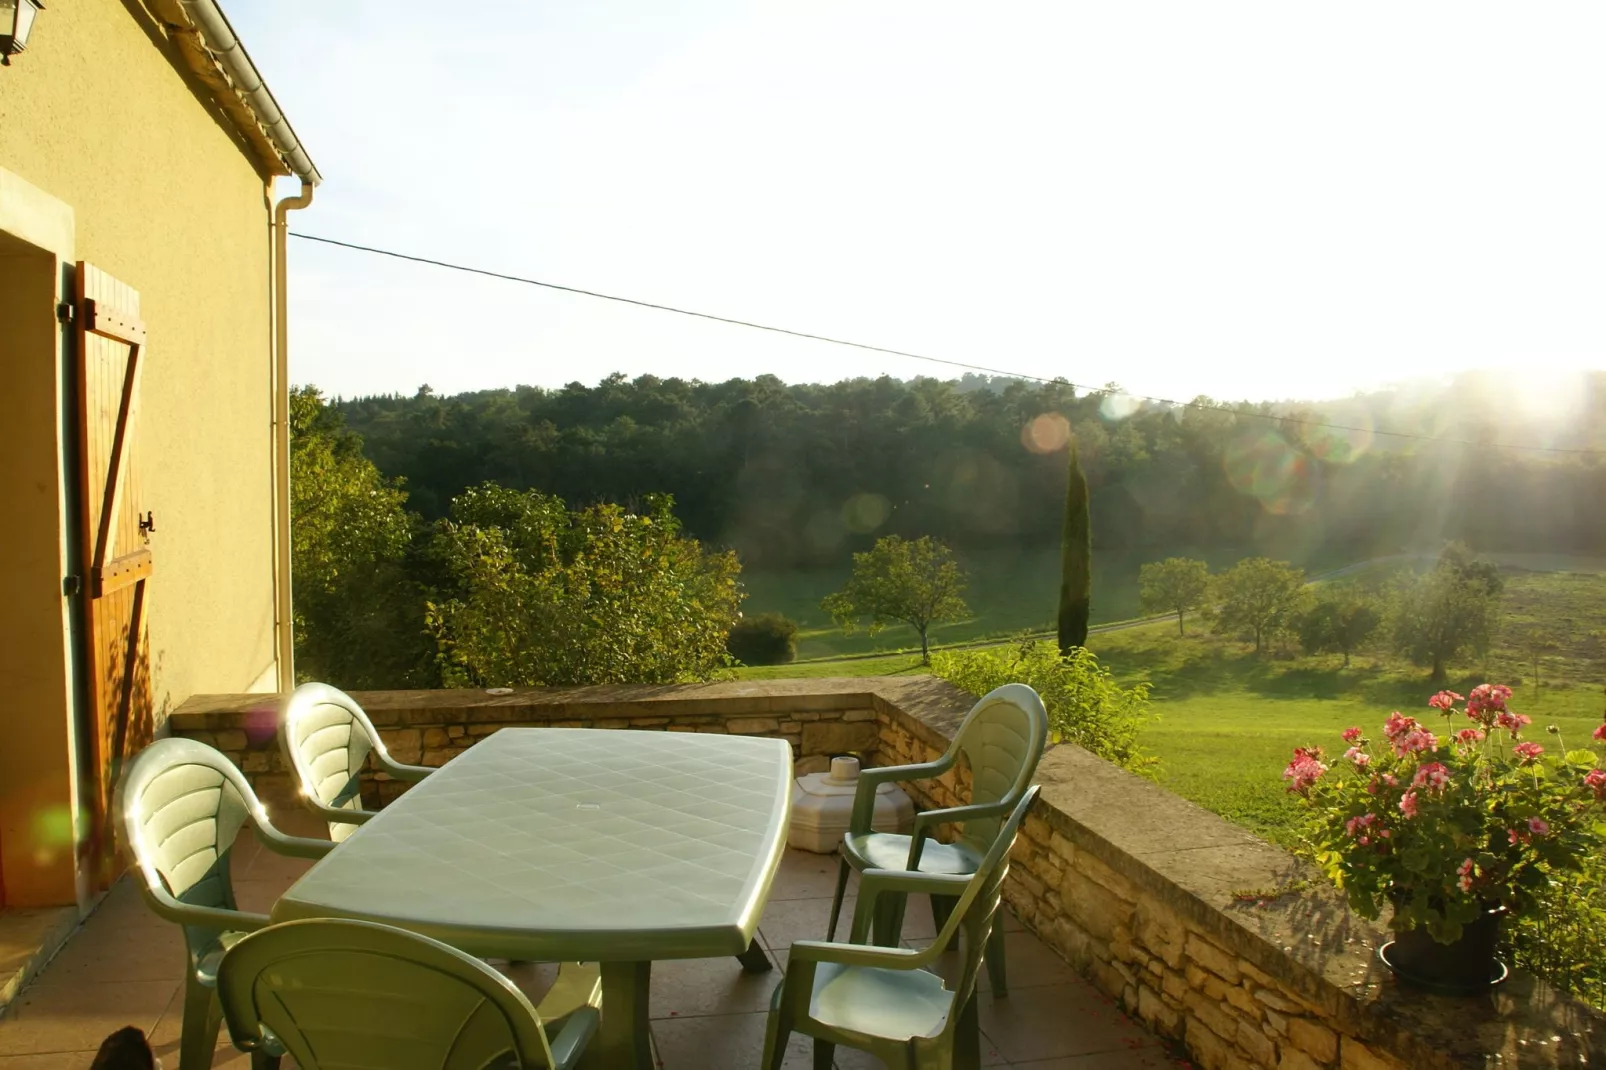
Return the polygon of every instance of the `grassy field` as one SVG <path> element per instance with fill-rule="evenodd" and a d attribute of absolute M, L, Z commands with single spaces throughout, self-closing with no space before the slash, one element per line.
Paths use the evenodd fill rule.
<path fill-rule="evenodd" d="M 949 644 L 1052 628 L 1056 610 L 1060 568 L 1057 548 L 1045 547 L 1022 551 L 1002 546 L 994 552 L 971 552 L 959 556 L 970 581 L 966 599 L 974 615 L 968 620 L 933 627 L 931 637 L 933 644 Z M 873 636 L 860 632 L 850 637 L 835 627 L 819 606 L 820 600 L 843 585 L 850 571 L 849 561 L 835 568 L 785 571 L 744 570 L 742 580 L 748 596 L 743 605 L 745 615 L 779 611 L 799 623 L 798 657 L 803 660 L 918 648 L 918 637 L 909 626 L 892 627 Z M 1140 615 L 1137 580 L 1140 565 L 1151 558 L 1098 554 L 1094 561 L 1092 624 L 1135 618 Z M 1206 559 L 1214 570 L 1232 565 L 1243 555 L 1237 551 L 1196 552 L 1183 549 L 1174 553 Z M 1348 562 L 1319 559 L 1302 563 L 1312 571 L 1344 565 Z"/>
<path fill-rule="evenodd" d="M 1384 656 L 1362 655 L 1347 669 L 1336 654 L 1310 657 L 1284 652 L 1257 656 L 1244 644 L 1191 630 L 1183 639 L 1170 622 L 1092 636 L 1089 645 L 1125 683 L 1149 682 L 1156 719 L 1143 734 L 1143 747 L 1161 759 L 1160 780 L 1166 787 L 1274 841 L 1290 842 L 1298 815 L 1279 778 L 1294 745 L 1319 744 L 1334 751 L 1343 728 L 1358 724 L 1375 734 L 1390 711 L 1398 708 L 1427 719 L 1435 714 L 1424 705 L 1435 689 L 1423 670 Z M 1515 689 L 1514 707 L 1535 718 L 1531 737 L 1548 743 L 1543 726 L 1557 724 L 1568 746 L 1584 746 L 1606 707 L 1606 574 L 1597 571 L 1537 572 L 1506 570 L 1505 622 L 1487 665 L 1452 665 L 1450 687 L 1463 693 L 1484 680 L 1507 683 Z M 917 658 L 905 654 L 866 659 L 816 661 L 741 672 L 753 678 L 877 675 L 922 672 Z M 1371 571 L 1358 577 L 1363 581 L 1384 578 Z"/>

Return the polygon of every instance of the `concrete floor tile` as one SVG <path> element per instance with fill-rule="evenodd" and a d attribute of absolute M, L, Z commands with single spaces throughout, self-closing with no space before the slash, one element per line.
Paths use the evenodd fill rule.
<path fill-rule="evenodd" d="M 166 921 L 160 926 L 124 925 L 97 912 L 51 961 L 39 981 L 39 985 L 86 984 L 123 981 L 166 981 L 170 983 L 183 976 L 186 954 L 182 931 L 178 925 Z"/>
<path fill-rule="evenodd" d="M 834 855 L 822 855 L 794 849 L 785 852 L 771 891 L 770 901 L 812 898 L 829 898 L 834 895 L 840 859 Z M 857 885 L 857 873 L 851 873 L 847 892 L 850 896 Z"/>
<path fill-rule="evenodd" d="M 787 952 L 771 952 L 777 968 L 762 974 L 746 973 L 736 960 L 731 958 L 661 961 L 653 965 L 649 1016 L 656 1019 L 767 1012 L 773 992 L 784 976 Z"/>
<path fill-rule="evenodd" d="M 170 1002 L 177 987 L 176 980 L 155 981 L 71 982 L 53 983 L 48 970 L 13 1003 L 0 1025 L 0 1056 L 61 1052 L 94 1051 L 111 1032 L 128 1025 L 138 1026 L 150 1035 Z"/>
<path fill-rule="evenodd" d="M 0 1070 L 85 1070 L 92 1062 L 99 1049 L 76 1052 L 63 1052 L 10 1056 L 0 1055 Z"/>
<path fill-rule="evenodd" d="M 1194 1066 L 1190 1061 L 1176 1057 L 1158 1047 L 1145 1047 L 1136 1049 L 1009 1064 L 1021 1070 L 1190 1070 Z"/>
<path fill-rule="evenodd" d="M 828 898 L 820 898 L 771 901 L 766 904 L 759 925 L 760 935 L 766 947 L 772 950 L 787 950 L 793 942 L 800 940 L 825 940 L 833 900 Z M 843 904 L 837 935 L 838 941 L 846 939 L 855 903 L 850 897 Z"/>
<path fill-rule="evenodd" d="M 767 1017 L 766 1013 L 662 1019 L 652 1022 L 652 1029 L 663 1070 L 740 1070 L 759 1067 L 762 1061 Z M 783 1070 L 809 1070 L 812 1066 L 812 1040 L 794 1033 L 789 1040 Z"/>
<path fill-rule="evenodd" d="M 980 1005 L 980 1021 L 983 1032 L 1011 1064 L 1108 1052 L 1128 1052 L 1158 1043 L 1154 1037 L 1124 1015 L 1117 1006 L 1085 982 L 1012 989 L 1007 999 L 993 1000 L 983 987 Z"/>

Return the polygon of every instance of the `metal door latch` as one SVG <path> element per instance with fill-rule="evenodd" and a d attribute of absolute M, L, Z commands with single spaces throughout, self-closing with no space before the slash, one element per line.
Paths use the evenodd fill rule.
<path fill-rule="evenodd" d="M 149 535 L 156 531 L 154 520 L 153 512 L 148 511 L 144 518 L 139 519 L 139 528 L 146 541 L 149 542 Z"/>

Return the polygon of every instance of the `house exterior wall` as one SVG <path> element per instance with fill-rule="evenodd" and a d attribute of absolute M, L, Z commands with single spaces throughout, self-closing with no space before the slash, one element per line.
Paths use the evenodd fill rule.
<path fill-rule="evenodd" d="M 10 413 L 1 460 L 0 503 L 18 520 L 2 541 L 8 613 L 0 634 L 8 695 L 0 723 L 0 903 L 23 906 L 84 902 L 69 843 L 80 823 L 69 603 L 61 590 L 74 534 L 66 526 L 67 499 L 75 477 L 63 414 L 72 351 L 53 321 L 75 258 L 90 262 L 139 291 L 148 340 L 137 424 L 144 508 L 155 514 L 155 572 L 148 587 L 152 697 L 159 732 L 168 712 L 196 692 L 272 687 L 275 682 L 272 417 L 272 251 L 266 178 L 203 86 L 189 75 L 159 27 L 134 0 L 75 0 L 41 12 L 28 50 L 0 71 L 0 243 L 8 278 L 27 282 L 8 294 L 1 337 Z"/>
<path fill-rule="evenodd" d="M 154 697 L 159 719 L 193 693 L 269 685 L 274 667 L 271 370 L 272 327 L 270 214 L 264 177 L 197 81 L 182 73 L 176 52 L 139 5 L 110 0 L 52 4 L 39 17 L 29 49 L 0 74 L 0 165 L 73 208 L 77 255 L 138 290 L 149 340 L 139 420 L 145 505 L 155 516 L 156 571 L 149 588 Z"/>

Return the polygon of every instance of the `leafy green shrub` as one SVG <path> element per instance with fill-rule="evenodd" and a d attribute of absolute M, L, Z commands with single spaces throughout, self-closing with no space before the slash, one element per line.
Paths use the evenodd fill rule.
<path fill-rule="evenodd" d="M 605 504 L 571 512 L 557 497 L 484 484 L 454 499 L 450 519 L 440 522 L 432 545 L 445 596 L 429 603 L 427 623 L 437 642 L 444 686 L 526 686 L 619 683 L 675 683 L 709 679 L 729 664 L 724 642 L 741 598 L 735 554 L 706 552 L 697 541 L 681 536 L 668 496 L 651 498 L 641 514 Z"/>
<path fill-rule="evenodd" d="M 1602 1010 L 1606 1010 L 1606 857 L 1595 854 L 1584 859 L 1581 872 L 1552 872 L 1547 886 L 1538 894 L 1535 909 L 1508 920 L 1507 933 L 1514 965 L 1546 978 L 1551 983 Z"/>
<path fill-rule="evenodd" d="M 796 659 L 797 624 L 780 613 L 766 613 L 740 619 L 732 626 L 726 640 L 727 650 L 734 659 L 748 666 L 786 664 Z"/>
<path fill-rule="evenodd" d="M 1130 771 L 1151 777 L 1156 771 L 1157 759 L 1143 754 L 1136 745 L 1139 731 L 1151 719 L 1146 682 L 1124 689 L 1090 651 L 1080 647 L 1061 658 L 1053 643 L 1027 640 L 1010 647 L 933 653 L 933 673 L 978 697 L 1010 681 L 1027 684 L 1040 694 L 1049 716 L 1050 730 L 1058 740 L 1072 742 Z"/>

